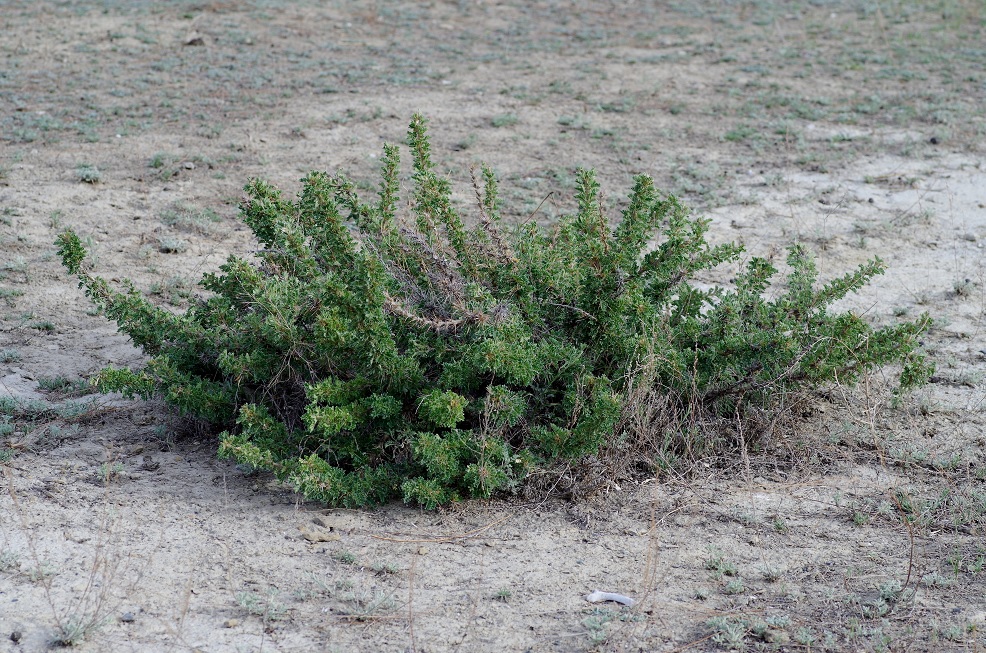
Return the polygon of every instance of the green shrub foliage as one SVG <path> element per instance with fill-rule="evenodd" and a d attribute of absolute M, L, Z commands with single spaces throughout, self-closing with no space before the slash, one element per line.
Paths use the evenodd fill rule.
<path fill-rule="evenodd" d="M 594 173 L 578 170 L 575 213 L 547 229 L 529 221 L 512 230 L 500 223 L 496 176 L 485 166 L 475 177 L 477 225 L 467 229 L 451 199 L 451 187 L 432 162 L 425 120 L 416 114 L 407 133 L 413 167 L 410 201 L 399 199 L 399 147 L 385 145 L 379 194 L 368 203 L 347 178 L 312 171 L 294 202 L 263 180 L 249 182 L 241 212 L 262 246 L 255 259 L 231 256 L 217 273 L 204 275 L 202 296 L 182 315 L 152 304 L 128 282 L 121 292 L 89 272 L 80 238 L 68 230 L 57 239 L 63 262 L 87 293 L 150 358 L 142 370 L 106 369 L 97 377 L 101 389 L 143 397 L 160 396 L 177 409 L 222 427 L 219 454 L 273 473 L 312 499 L 346 507 L 374 504 L 398 497 L 430 507 L 465 497 L 484 497 L 515 485 L 534 470 L 592 455 L 615 437 L 642 359 L 649 356 L 649 384 L 712 413 L 731 415 L 749 408 L 769 409 L 778 395 L 834 382 L 847 383 L 879 365 L 901 363 L 904 389 L 924 382 L 931 370 L 916 348 L 928 317 L 875 330 L 853 312 L 830 312 L 830 304 L 861 288 L 885 267 L 878 259 L 821 286 L 810 254 L 801 245 L 790 248 L 786 283 L 773 284 L 777 270 L 765 259 L 751 258 L 730 289 L 689 284 L 697 272 L 740 259 L 741 247 L 706 243 L 707 221 L 691 218 L 676 198 L 658 193 L 649 177 L 637 176 L 620 222 L 612 229 L 604 215 Z"/>

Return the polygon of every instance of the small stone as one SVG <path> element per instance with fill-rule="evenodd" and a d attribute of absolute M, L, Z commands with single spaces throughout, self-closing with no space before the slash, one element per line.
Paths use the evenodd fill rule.
<path fill-rule="evenodd" d="M 11 641 L 15 643 L 18 643 L 21 639 L 23 634 L 19 631 L 12 631 L 9 637 Z"/>
<path fill-rule="evenodd" d="M 124 623 L 132 623 L 135 621 L 135 617 L 134 613 L 130 612 L 125 612 L 120 616 L 120 621 Z"/>
<path fill-rule="evenodd" d="M 316 543 L 321 542 L 339 541 L 342 538 L 337 534 L 315 526 L 302 525 L 298 527 L 301 532 L 303 538 L 310 542 Z"/>
<path fill-rule="evenodd" d="M 191 170 L 195 169 L 195 165 L 194 163 L 189 161 L 190 162 L 184 162 L 182 166 L 186 169 Z"/>
<path fill-rule="evenodd" d="M 239 625 L 240 622 L 239 619 L 232 618 L 224 621 L 223 623 L 223 627 L 228 628 L 233 628 Z"/>
<path fill-rule="evenodd" d="M 420 546 L 417 550 L 417 554 L 420 555 L 427 555 L 429 551 L 428 547 L 422 546 Z"/>

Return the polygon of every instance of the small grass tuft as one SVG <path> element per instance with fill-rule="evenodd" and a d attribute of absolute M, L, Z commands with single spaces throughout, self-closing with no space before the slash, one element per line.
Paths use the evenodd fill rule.
<path fill-rule="evenodd" d="M 714 578 L 720 579 L 724 576 L 736 576 L 738 572 L 736 565 L 733 562 L 726 560 L 720 550 L 714 548 L 709 550 L 708 555 L 704 564 L 705 569 L 711 571 Z"/>
<path fill-rule="evenodd" d="M 158 239 L 158 250 L 162 253 L 181 253 L 187 250 L 188 246 L 187 241 L 178 238 L 170 237 L 162 237 Z"/>
<path fill-rule="evenodd" d="M 508 113 L 495 116 L 491 119 L 491 125 L 496 128 L 501 128 L 515 125 L 519 122 L 519 118 L 514 114 Z"/>
<path fill-rule="evenodd" d="M 255 592 L 241 592 L 236 595 L 237 603 L 251 615 L 261 617 L 265 625 L 270 622 L 281 621 L 286 615 L 289 609 L 279 599 L 279 594 L 276 589 L 271 588 L 267 593 L 262 595 Z"/>
<path fill-rule="evenodd" d="M 493 600 L 503 602 L 505 603 L 509 601 L 513 595 L 513 591 L 508 588 L 501 588 L 495 592 L 492 597 Z"/>
<path fill-rule="evenodd" d="M 211 232 L 217 223 L 221 221 L 221 217 L 213 210 L 208 208 L 202 209 L 184 201 L 177 201 L 161 214 L 161 221 L 167 226 L 182 229 L 201 232 Z"/>
<path fill-rule="evenodd" d="M 89 389 L 89 383 L 84 379 L 71 379 L 61 375 L 53 377 L 42 377 L 37 379 L 38 389 L 44 392 L 63 394 L 74 394 L 84 392 Z"/>
<path fill-rule="evenodd" d="M 347 551 L 341 551 L 333 554 L 332 557 L 339 562 L 344 564 L 351 565 L 355 565 L 358 559 L 356 555 L 351 552 Z"/>
<path fill-rule="evenodd" d="M 18 350 L 6 348 L 8 349 L 0 349 L 0 363 L 5 364 L 19 362 L 22 357 Z"/>
<path fill-rule="evenodd" d="M 102 182 L 102 176 L 99 170 L 94 166 L 87 164 L 81 164 L 76 167 L 76 177 L 80 182 L 90 184 L 96 184 Z"/>

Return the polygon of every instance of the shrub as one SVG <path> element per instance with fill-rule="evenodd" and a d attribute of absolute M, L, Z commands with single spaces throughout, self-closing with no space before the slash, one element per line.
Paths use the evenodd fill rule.
<path fill-rule="evenodd" d="M 231 256 L 217 273 L 203 276 L 201 297 L 181 315 L 152 304 L 128 282 L 120 292 L 89 272 L 81 240 L 69 230 L 58 237 L 60 257 L 91 299 L 151 357 L 143 369 L 104 369 L 96 379 L 102 389 L 143 397 L 160 396 L 177 409 L 222 427 L 219 454 L 274 473 L 312 499 L 336 505 L 370 505 L 398 497 L 430 507 L 468 496 L 481 498 L 514 486 L 534 470 L 591 456 L 621 437 L 633 395 L 644 380 L 649 391 L 681 398 L 679 428 L 693 410 L 732 416 L 751 410 L 770 410 L 783 392 L 851 380 L 880 365 L 902 362 L 901 388 L 917 386 L 931 371 L 918 350 L 918 337 L 931 323 L 927 317 L 875 330 L 853 312 L 829 313 L 829 306 L 885 270 L 879 259 L 818 287 L 813 260 L 801 245 L 790 248 L 785 289 L 771 300 L 765 294 L 777 270 L 765 260 L 752 257 L 731 288 L 701 289 L 689 282 L 697 272 L 739 259 L 742 249 L 734 244 L 711 247 L 706 241 L 707 221 L 691 218 L 675 197 L 661 195 L 647 176 L 637 177 L 619 224 L 611 229 L 603 213 L 593 171 L 577 171 L 577 211 L 547 230 L 529 221 L 512 231 L 500 223 L 496 176 L 485 165 L 473 181 L 477 199 L 478 224 L 468 229 L 451 201 L 451 184 L 434 170 L 424 118 L 415 115 L 407 132 L 413 167 L 409 215 L 399 211 L 399 147 L 384 146 L 381 187 L 374 203 L 365 202 L 348 179 L 312 171 L 295 202 L 261 179 L 249 182 L 240 212 L 262 245 L 255 261 Z"/>

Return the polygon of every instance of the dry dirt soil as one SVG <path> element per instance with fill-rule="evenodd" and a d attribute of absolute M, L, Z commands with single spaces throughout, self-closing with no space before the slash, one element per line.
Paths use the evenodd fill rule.
<path fill-rule="evenodd" d="M 641 2 L 551 2 L 23 1 L 0 0 L 0 615 L 0 652 L 38 651 L 61 642 L 82 651 L 937 651 L 986 651 L 986 358 L 983 244 L 986 240 L 986 7 L 981 0 L 868 0 Z M 855 388 L 834 387 L 757 450 L 701 461 L 658 478 L 616 479 L 604 492 L 576 501 L 514 497 L 466 502 L 431 512 L 395 504 L 374 510 L 329 510 L 215 456 L 215 436 L 189 430 L 162 406 L 91 393 L 84 380 L 106 365 L 139 365 L 143 355 L 90 305 L 57 260 L 53 240 L 67 226 L 83 234 L 103 277 L 130 280 L 164 305 L 186 307 L 202 273 L 257 247 L 236 214 L 245 181 L 262 176 L 293 194 L 309 169 L 343 172 L 372 189 L 383 142 L 401 142 L 413 111 L 430 117 L 434 152 L 467 205 L 470 166 L 486 160 L 500 173 L 508 219 L 549 221 L 572 209 L 574 169 L 594 167 L 614 208 L 637 173 L 647 173 L 712 221 L 711 239 L 741 241 L 751 255 L 778 256 L 795 241 L 810 246 L 825 277 L 837 275 L 876 255 L 890 270 L 846 305 L 881 325 L 928 310 L 937 321 L 924 343 L 939 367 L 931 385 L 893 406 L 881 373 Z M 636 598 L 633 607 L 585 600 L 596 589 Z"/>

